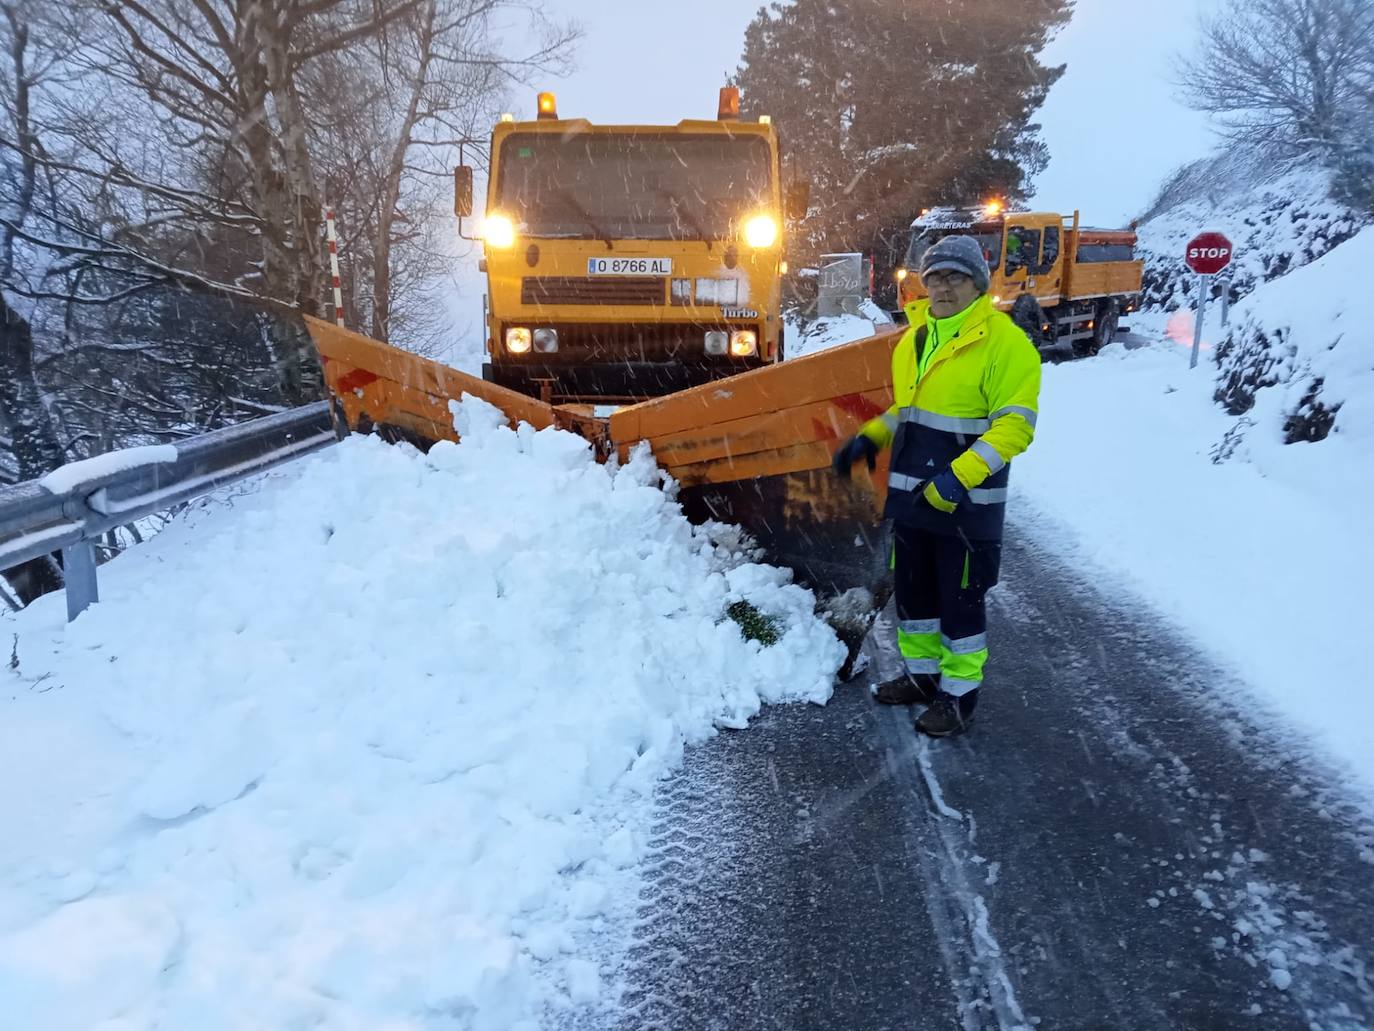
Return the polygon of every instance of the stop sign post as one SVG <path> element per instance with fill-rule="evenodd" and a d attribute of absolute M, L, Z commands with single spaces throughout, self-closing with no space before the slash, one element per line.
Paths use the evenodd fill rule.
<path fill-rule="evenodd" d="M 1231 241 L 1221 232 L 1208 231 L 1198 234 L 1185 246 L 1185 264 L 1198 275 L 1198 297 L 1194 344 L 1189 368 L 1196 367 L 1200 348 L 1205 307 L 1210 288 L 1209 279 L 1226 268 L 1231 262 L 1233 251 Z"/>

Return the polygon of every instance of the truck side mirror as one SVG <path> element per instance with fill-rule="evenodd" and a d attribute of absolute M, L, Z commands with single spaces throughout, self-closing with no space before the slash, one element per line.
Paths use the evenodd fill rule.
<path fill-rule="evenodd" d="M 793 220 L 798 220 L 805 217 L 809 209 L 810 189 L 810 182 L 805 180 L 796 180 L 788 185 L 785 192 L 784 204 L 786 217 Z"/>
<path fill-rule="evenodd" d="M 454 168 L 454 214 L 459 217 L 471 217 L 473 210 L 473 170 L 471 166 L 461 165 Z"/>

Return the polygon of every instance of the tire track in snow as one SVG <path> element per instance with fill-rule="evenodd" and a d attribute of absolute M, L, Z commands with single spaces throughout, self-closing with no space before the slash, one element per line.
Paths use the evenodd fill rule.
<path fill-rule="evenodd" d="M 988 862 L 974 851 L 975 821 L 947 803 L 930 759 L 931 739 L 914 734 L 906 708 L 878 712 L 879 732 L 886 743 L 890 769 L 914 794 L 930 803 L 926 819 L 911 826 L 909 854 L 920 867 L 927 906 L 939 940 L 946 969 L 957 992 L 957 1002 L 963 1031 L 1023 1031 L 1032 1027 L 1021 1009 L 998 943 L 991 928 L 986 900 L 974 888 L 971 876 Z M 928 846 L 932 830 L 940 845 L 938 852 Z"/>
<path fill-rule="evenodd" d="M 907 778 L 891 770 L 886 747 L 875 739 L 871 703 L 859 689 L 844 686 L 826 708 L 802 705 L 770 707 L 744 732 L 727 733 L 689 750 L 683 769 L 661 788 L 659 820 L 633 960 L 624 972 L 626 986 L 618 1029 L 829 1031 L 859 1025 L 867 1031 L 908 1031 L 919 1026 L 962 1027 L 955 991 L 940 954 L 944 936 L 932 927 L 921 880 L 908 855 L 912 847 L 936 847 L 903 831 L 909 812 L 929 821 Z"/>

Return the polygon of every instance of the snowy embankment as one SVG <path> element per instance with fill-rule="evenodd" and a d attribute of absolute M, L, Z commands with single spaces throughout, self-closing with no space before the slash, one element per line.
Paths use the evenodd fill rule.
<path fill-rule="evenodd" d="M 1261 442 L 1279 434 L 1285 443 L 1323 441 L 1334 432 L 1344 444 L 1363 446 L 1363 464 L 1358 458 L 1345 476 L 1333 467 L 1329 473 L 1346 482 L 1349 510 L 1364 509 L 1373 495 L 1366 478 L 1348 474 L 1361 467 L 1374 468 L 1369 449 L 1374 446 L 1374 330 L 1370 321 L 1368 275 L 1374 264 L 1374 230 L 1371 226 L 1304 267 L 1259 288 L 1236 307 L 1231 327 L 1218 348 L 1219 378 L 1216 397 L 1231 414 L 1240 416 L 1227 447 L 1233 451 L 1255 426 Z"/>
<path fill-rule="evenodd" d="M 1163 316 L 1135 315 L 1132 326 L 1150 343 L 1132 350 L 1117 342 L 1092 359 L 1046 367 L 1036 441 L 1014 470 L 1013 532 L 1030 533 L 1110 593 L 1140 596 L 1240 678 L 1269 709 L 1363 777 L 1365 794 L 1374 798 L 1374 697 L 1367 689 L 1365 644 L 1374 634 L 1374 611 L 1367 602 L 1368 584 L 1374 583 L 1374 543 L 1365 526 L 1374 497 L 1374 484 L 1353 472 L 1369 465 L 1369 423 L 1357 434 L 1334 434 L 1319 443 L 1285 444 L 1276 424 L 1249 433 L 1243 450 L 1221 460 L 1238 421 L 1216 405 L 1211 363 L 1188 369 L 1191 340 L 1172 339 Z"/>
<path fill-rule="evenodd" d="M 684 744 L 746 719 L 765 701 L 826 700 L 845 649 L 813 614 L 813 598 L 781 571 L 751 563 L 685 521 L 643 453 L 618 470 L 596 465 L 583 441 L 560 431 L 506 430 L 491 407 L 469 400 L 458 414 L 466 440 L 429 453 L 355 437 L 162 534 L 104 569 L 101 603 L 66 627 L 60 596 L 46 599 L 0 627 L 18 636 L 0 721 L 5 786 L 0 795 L 0 993 L 5 1031 L 160 1028 L 536 1029 L 558 1012 L 614 993 L 614 958 L 638 889 L 634 863 L 647 833 L 653 783 L 678 764 Z M 777 620 L 784 636 L 770 648 L 745 639 L 725 609 L 743 598 Z"/>
<path fill-rule="evenodd" d="M 1232 451 L 1254 421 L 1269 420 L 1265 432 L 1277 425 L 1286 441 L 1321 440 L 1332 428 L 1335 409 L 1361 392 L 1361 333 L 1356 324 L 1359 287 L 1368 276 L 1371 214 L 1355 211 L 1331 198 L 1330 174 L 1316 163 L 1282 162 L 1265 152 L 1234 148 L 1181 169 L 1160 192 L 1139 232 L 1139 252 L 1146 262 L 1143 306 L 1191 323 L 1198 282 L 1182 262 L 1186 242 L 1203 229 L 1224 231 L 1234 243 L 1233 264 L 1211 284 L 1211 293 L 1219 298 L 1224 287 L 1241 304 L 1228 334 L 1216 332 L 1217 398 L 1232 415 L 1250 415 L 1233 429 L 1226 448 Z M 1285 390 L 1267 393 L 1268 406 L 1254 408 L 1258 394 L 1276 385 Z"/>

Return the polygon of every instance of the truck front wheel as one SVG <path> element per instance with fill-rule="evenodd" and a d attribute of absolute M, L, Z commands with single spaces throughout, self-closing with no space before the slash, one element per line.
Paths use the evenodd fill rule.
<path fill-rule="evenodd" d="M 1035 297 L 1028 295 L 1021 295 L 1014 303 L 1009 315 L 1012 320 L 1026 335 L 1037 350 L 1043 351 L 1049 344 L 1044 329 L 1046 322 L 1045 314 Z"/>

